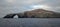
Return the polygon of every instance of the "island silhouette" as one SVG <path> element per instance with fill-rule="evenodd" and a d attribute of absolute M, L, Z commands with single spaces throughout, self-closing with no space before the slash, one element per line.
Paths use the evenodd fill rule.
<path fill-rule="evenodd" d="M 18 13 L 8 14 L 2 18 L 14 18 L 15 14 L 16 16 L 17 14 L 18 18 L 60 18 L 60 13 L 58 13 L 51 11 L 46 10 L 42 9 L 37 9 L 30 11 L 26 11 L 23 13 Z"/>

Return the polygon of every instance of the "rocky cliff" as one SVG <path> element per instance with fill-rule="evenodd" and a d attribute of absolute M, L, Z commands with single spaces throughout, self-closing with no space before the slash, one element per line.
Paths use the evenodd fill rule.
<path fill-rule="evenodd" d="M 52 11 L 45 10 L 41 9 L 35 9 L 37 10 L 28 11 L 24 13 L 27 17 L 31 17 L 40 18 L 52 18 L 57 16 L 55 15 L 59 16 L 59 15 Z"/>
<path fill-rule="evenodd" d="M 22 13 L 10 14 L 6 15 L 8 16 L 9 19 L 9 17 L 12 18 L 13 18 L 14 15 L 18 15 L 18 18 L 55 18 L 60 17 L 60 13 L 58 13 L 51 11 L 40 9 L 35 9 L 37 10 L 27 11 L 23 13 Z M 6 17 L 5 15 L 4 19 Z"/>

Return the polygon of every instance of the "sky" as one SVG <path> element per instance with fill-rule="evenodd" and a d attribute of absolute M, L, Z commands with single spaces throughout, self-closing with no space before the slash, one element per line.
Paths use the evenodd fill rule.
<path fill-rule="evenodd" d="M 41 8 L 45 7 L 48 8 L 45 10 L 50 10 L 56 12 L 60 12 L 60 0 L 0 0 L 0 17 L 2 17 L 6 15 L 6 14 L 13 13 L 18 13 L 28 11 L 33 10 L 38 7 L 43 7 Z M 45 9 L 46 8 L 44 8 L 44 9 Z"/>

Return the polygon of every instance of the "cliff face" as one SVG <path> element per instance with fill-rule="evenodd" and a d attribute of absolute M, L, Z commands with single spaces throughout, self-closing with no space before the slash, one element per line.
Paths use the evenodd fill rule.
<path fill-rule="evenodd" d="M 38 18 L 42 17 L 43 18 L 44 17 L 48 18 L 46 17 L 54 17 L 55 12 L 54 14 L 54 12 L 41 9 L 38 9 L 34 10 L 25 12 L 25 15 L 28 17 L 34 17 Z"/>
<path fill-rule="evenodd" d="M 55 18 L 60 17 L 60 13 L 56 13 L 52 11 L 45 10 L 41 9 L 35 9 L 37 10 L 27 11 L 23 13 L 19 13 L 13 14 L 9 14 L 5 17 L 9 16 L 7 17 L 10 18 L 8 17 L 13 18 L 13 16 L 18 15 L 18 18 Z"/>

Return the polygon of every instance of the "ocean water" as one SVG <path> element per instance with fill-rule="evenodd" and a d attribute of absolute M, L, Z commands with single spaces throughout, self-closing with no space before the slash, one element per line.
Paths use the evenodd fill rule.
<path fill-rule="evenodd" d="M 9 19 L 5 18 L 0 18 L 0 27 L 60 27 L 60 18 L 7 18 Z"/>

